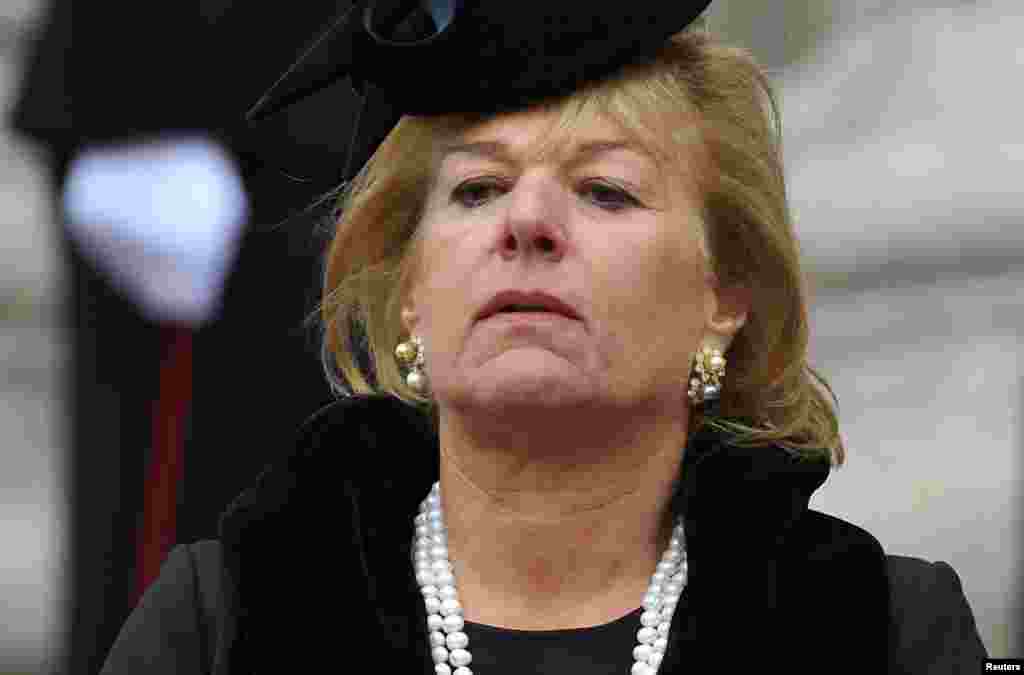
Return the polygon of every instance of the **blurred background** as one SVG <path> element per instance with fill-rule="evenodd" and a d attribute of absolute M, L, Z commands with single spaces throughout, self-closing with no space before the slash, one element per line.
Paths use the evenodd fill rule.
<path fill-rule="evenodd" d="M 1024 536 L 1024 167 L 1024 11 L 1017 0 L 974 2 L 776 0 L 768 11 L 763 3 L 714 0 L 711 27 L 750 48 L 770 70 L 780 97 L 791 202 L 813 292 L 811 363 L 829 379 L 840 401 L 840 419 L 849 453 L 847 465 L 835 472 L 813 498 L 810 506 L 849 520 L 877 536 L 888 553 L 947 561 L 958 571 L 991 657 L 1023 656 Z M 60 308 L 67 295 L 67 273 L 60 259 L 44 150 L 5 127 L 0 132 L 0 462 L 0 674 L 50 672 L 60 655 L 67 619 L 61 613 L 69 517 L 65 498 L 68 337 Z M 0 101 L 9 108 L 44 8 L 40 0 L 4 0 L 0 5 Z"/>

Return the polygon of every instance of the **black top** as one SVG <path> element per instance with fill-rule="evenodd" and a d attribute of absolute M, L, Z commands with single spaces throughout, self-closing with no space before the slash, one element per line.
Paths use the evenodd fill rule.
<path fill-rule="evenodd" d="M 592 627 L 543 631 L 506 629 L 467 621 L 464 630 L 469 638 L 469 650 L 473 658 L 470 668 L 482 675 L 541 673 L 579 673 L 589 675 L 623 675 L 629 672 L 634 662 L 633 650 L 638 644 L 637 633 L 641 626 L 640 618 L 644 608 L 640 608 L 612 622 Z"/>

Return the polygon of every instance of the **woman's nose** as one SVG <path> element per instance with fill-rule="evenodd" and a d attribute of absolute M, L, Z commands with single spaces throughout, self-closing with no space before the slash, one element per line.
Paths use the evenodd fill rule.
<path fill-rule="evenodd" d="M 511 192 L 505 220 L 507 230 L 502 248 L 504 255 L 527 255 L 537 253 L 547 256 L 561 257 L 564 253 L 566 241 L 565 229 L 568 215 L 568 201 L 563 189 L 552 177 L 521 177 Z"/>

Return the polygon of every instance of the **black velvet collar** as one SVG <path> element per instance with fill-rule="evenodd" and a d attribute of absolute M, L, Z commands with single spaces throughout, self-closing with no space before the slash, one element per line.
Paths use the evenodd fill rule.
<path fill-rule="evenodd" d="M 414 514 L 439 474 L 437 440 L 419 413 L 394 397 L 362 396 L 338 401 L 320 410 L 300 428 L 295 448 L 265 470 L 254 486 L 240 495 L 221 515 L 219 532 L 223 548 L 228 607 L 233 620 L 222 640 L 231 650 L 217 656 L 219 663 L 230 657 L 232 673 L 267 671 L 277 652 L 267 642 L 329 645 L 340 639 L 340 626 L 313 620 L 311 606 L 322 604 L 329 612 L 357 611 L 356 621 L 387 641 L 388 648 L 405 650 L 429 673 L 432 669 L 425 632 L 426 616 L 422 601 L 410 608 L 410 598 L 419 594 L 409 560 Z M 777 560 L 785 559 L 788 536 L 808 509 L 809 496 L 829 477 L 829 462 L 800 460 L 781 447 L 741 449 L 726 444 L 718 434 L 704 429 L 691 437 L 672 505 L 674 513 L 683 514 L 690 568 L 688 590 L 714 581 L 717 599 L 740 601 L 746 622 L 771 619 L 779 604 Z M 694 636 L 695 623 L 673 623 L 671 642 L 687 632 Z M 684 658 L 670 646 L 661 671 L 671 673 L 670 662 Z M 296 652 L 293 648 L 280 666 L 294 669 Z"/>

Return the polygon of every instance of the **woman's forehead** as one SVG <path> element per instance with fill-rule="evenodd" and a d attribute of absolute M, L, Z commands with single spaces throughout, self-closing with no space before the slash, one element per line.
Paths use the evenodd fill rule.
<path fill-rule="evenodd" d="M 563 110 L 547 107 L 499 114 L 465 128 L 442 146 L 443 156 L 465 151 L 481 154 L 505 154 L 504 159 L 534 160 L 545 159 L 555 154 L 603 151 L 615 149 L 629 150 L 641 154 L 653 154 L 644 139 L 607 113 L 597 112 L 568 114 Z"/>
<path fill-rule="evenodd" d="M 663 181 L 683 179 L 689 188 L 695 188 L 698 176 L 706 170 L 706 157 L 696 116 L 682 111 L 672 116 L 618 106 L 623 110 L 585 103 L 581 105 L 554 104 L 474 119 L 463 119 L 458 125 L 449 127 L 435 146 L 435 171 L 481 158 L 494 160 L 514 166 L 537 162 L 555 162 L 564 166 L 579 165 L 603 155 L 622 159 L 657 172 Z"/>

